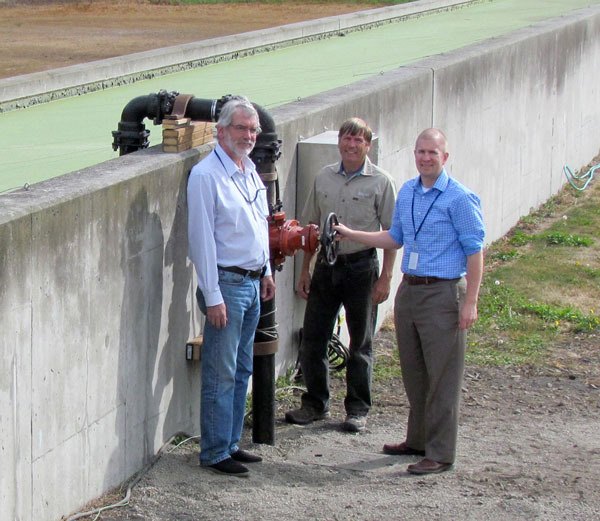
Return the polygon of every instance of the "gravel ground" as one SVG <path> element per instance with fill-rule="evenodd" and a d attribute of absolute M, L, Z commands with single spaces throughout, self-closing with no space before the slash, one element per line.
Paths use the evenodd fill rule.
<path fill-rule="evenodd" d="M 331 419 L 303 427 L 283 423 L 284 410 L 298 403 L 297 390 L 282 396 L 278 402 L 275 445 L 253 445 L 248 438 L 244 446 L 263 456 L 264 462 L 251 465 L 250 477 L 242 479 L 215 474 L 197 465 L 198 446 L 193 440 L 165 452 L 133 489 L 129 506 L 104 512 L 99 519 L 115 521 L 258 520 L 419 520 L 427 519 L 476 520 L 600 520 L 600 494 L 597 484 L 600 478 L 600 426 L 599 355 L 595 336 L 571 344 L 570 357 L 577 357 L 579 363 L 566 369 L 496 369 L 468 367 L 465 377 L 457 464 L 449 473 L 420 477 L 406 473 L 407 464 L 418 461 L 418 457 L 395 457 L 382 454 L 382 444 L 403 439 L 408 407 L 400 380 L 375 385 L 375 401 L 366 432 L 352 435 L 341 431 L 343 386 L 340 379 L 333 379 L 334 401 Z M 377 353 L 380 360 L 390 356 L 394 346 L 393 332 L 385 330 L 377 336 Z M 94 508 L 117 501 L 124 494 L 117 492 L 95 501 Z"/>

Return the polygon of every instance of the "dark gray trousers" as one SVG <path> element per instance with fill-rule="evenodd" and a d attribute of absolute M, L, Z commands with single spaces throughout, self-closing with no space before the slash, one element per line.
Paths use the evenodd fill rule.
<path fill-rule="evenodd" d="M 300 349 L 300 364 L 307 391 L 302 396 L 302 406 L 307 406 L 321 412 L 329 409 L 329 374 L 328 347 L 340 308 L 343 304 L 350 338 L 349 350 L 350 354 L 346 369 L 346 396 L 344 402 L 346 413 L 361 416 L 367 414 L 371 406 L 372 352 L 372 341 L 377 307 L 372 305 L 372 288 L 378 276 L 379 263 L 375 250 L 357 258 L 351 256 L 349 260 L 341 256 L 333 267 L 318 259 L 313 275 L 304 320 L 302 342 Z"/>

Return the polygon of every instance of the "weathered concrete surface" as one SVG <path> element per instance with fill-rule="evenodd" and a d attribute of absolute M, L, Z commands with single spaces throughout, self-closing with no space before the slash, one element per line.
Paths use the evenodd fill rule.
<path fill-rule="evenodd" d="M 191 267 L 187 259 L 185 200 L 186 173 L 198 159 L 198 149 L 187 153 L 187 160 L 153 150 L 145 152 L 154 166 L 149 169 L 133 156 L 39 185 L 39 190 L 17 193 L 6 199 L 4 209 L 14 215 L 0 227 L 2 238 L 0 277 L 3 286 L 0 307 L 3 319 L 1 391 L 3 450 L 8 469 L 0 477 L 3 500 L 0 505 L 1 519 L 56 519 L 65 511 L 64 506 L 96 495 L 140 469 L 175 424 L 182 429 L 194 428 L 199 410 L 197 367 L 186 365 L 183 348 L 194 328 L 192 322 Z"/>

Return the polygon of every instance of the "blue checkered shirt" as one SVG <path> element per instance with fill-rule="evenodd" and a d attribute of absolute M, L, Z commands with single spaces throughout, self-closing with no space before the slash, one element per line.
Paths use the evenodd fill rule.
<path fill-rule="evenodd" d="M 443 171 L 430 191 L 423 192 L 420 176 L 407 181 L 400 190 L 397 198 L 392 225 L 389 232 L 393 239 L 404 247 L 401 271 L 406 274 L 453 279 L 466 275 L 467 257 L 482 250 L 484 245 L 485 231 L 479 197 Z M 415 269 L 408 269 L 411 252 L 418 253 L 418 262 Z"/>

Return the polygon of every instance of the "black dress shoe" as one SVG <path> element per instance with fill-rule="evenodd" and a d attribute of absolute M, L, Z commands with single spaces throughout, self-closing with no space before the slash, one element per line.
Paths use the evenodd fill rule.
<path fill-rule="evenodd" d="M 262 461 L 262 457 L 255 455 L 241 449 L 239 449 L 230 455 L 232 459 L 238 462 L 247 463 L 254 463 Z"/>
<path fill-rule="evenodd" d="M 217 473 L 239 477 L 244 477 L 248 476 L 249 472 L 248 468 L 241 464 L 231 458 L 228 458 L 224 460 L 215 464 L 206 467 Z"/>
<path fill-rule="evenodd" d="M 386 454 L 391 455 L 410 456 L 414 455 L 425 456 L 425 451 L 414 449 L 408 446 L 405 441 L 399 444 L 385 444 L 383 447 L 383 452 Z"/>

